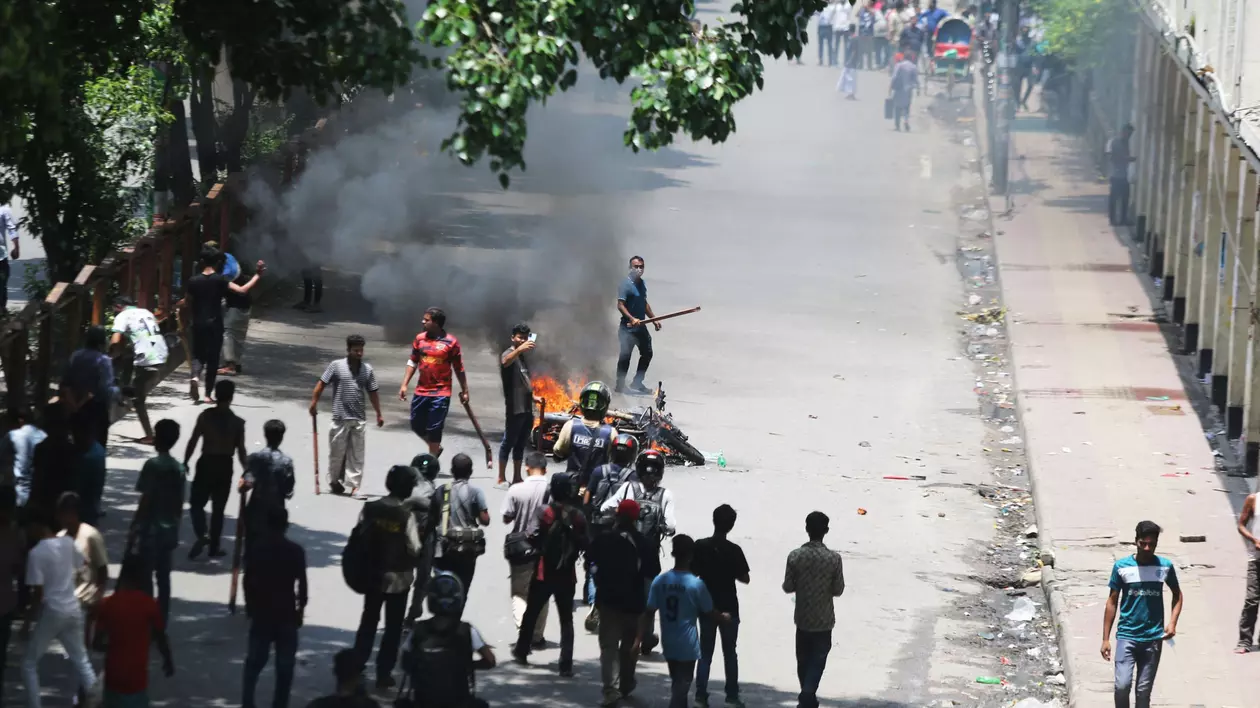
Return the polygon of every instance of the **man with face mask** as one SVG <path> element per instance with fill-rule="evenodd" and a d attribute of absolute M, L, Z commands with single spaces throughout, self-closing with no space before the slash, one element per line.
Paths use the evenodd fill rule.
<path fill-rule="evenodd" d="M 641 320 L 656 317 L 647 299 L 647 286 L 642 276 L 645 268 L 643 257 L 635 256 L 629 260 L 630 273 L 620 288 L 617 301 L 617 308 L 621 315 L 619 330 L 620 352 L 617 367 L 616 392 L 622 392 L 625 387 L 625 377 L 628 372 L 631 356 L 635 347 L 639 348 L 639 360 L 635 375 L 629 387 L 630 391 L 641 394 L 651 393 L 643 381 L 653 355 L 651 334 Z M 657 322 L 652 324 L 658 332 L 661 328 L 661 324 Z"/>

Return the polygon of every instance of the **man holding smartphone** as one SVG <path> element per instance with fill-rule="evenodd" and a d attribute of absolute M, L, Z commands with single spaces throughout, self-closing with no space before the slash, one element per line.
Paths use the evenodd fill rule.
<path fill-rule="evenodd" d="M 512 458 L 514 474 L 512 484 L 520 483 L 524 450 L 532 430 L 534 418 L 533 404 L 539 400 L 532 394 L 532 383 L 525 355 L 534 349 L 537 337 L 524 322 L 512 327 L 511 344 L 501 355 L 501 373 L 505 402 L 505 433 L 499 449 L 498 479 L 496 486 L 506 486 L 506 469 L 509 451 Z"/>

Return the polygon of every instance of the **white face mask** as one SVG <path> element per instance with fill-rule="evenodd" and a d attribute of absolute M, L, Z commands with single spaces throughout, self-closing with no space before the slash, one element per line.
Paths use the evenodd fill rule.
<path fill-rule="evenodd" d="M 644 267 L 630 267 L 629 273 L 632 278 L 641 278 L 644 271 Z"/>

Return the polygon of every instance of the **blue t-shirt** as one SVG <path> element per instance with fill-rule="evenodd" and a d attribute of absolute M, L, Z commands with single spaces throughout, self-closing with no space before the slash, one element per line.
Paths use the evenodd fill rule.
<path fill-rule="evenodd" d="M 640 279 L 637 283 L 633 278 L 628 276 L 621 286 L 618 295 L 618 300 L 624 302 L 626 310 L 637 319 L 643 319 L 647 317 L 646 311 L 647 301 L 647 289 L 646 282 Z M 627 324 L 629 320 L 623 315 L 620 320 L 622 325 Z"/>
<path fill-rule="evenodd" d="M 1156 556 L 1154 563 L 1139 565 L 1134 555 L 1115 561 L 1109 583 L 1110 590 L 1120 591 L 1119 610 L 1120 617 L 1116 633 L 1116 638 L 1139 642 L 1153 642 L 1162 639 L 1165 627 L 1164 620 L 1163 587 L 1165 583 L 1175 591 L 1179 591 L 1179 585 L 1174 565 L 1168 559 Z"/>
<path fill-rule="evenodd" d="M 666 660 L 683 661 L 700 660 L 701 652 L 697 624 L 698 615 L 713 612 L 713 601 L 703 581 L 694 574 L 671 569 L 655 578 L 651 586 L 648 599 L 648 608 L 659 610 L 662 650 Z"/>

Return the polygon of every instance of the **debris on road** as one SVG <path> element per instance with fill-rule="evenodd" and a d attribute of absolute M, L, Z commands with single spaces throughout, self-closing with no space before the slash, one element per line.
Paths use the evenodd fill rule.
<path fill-rule="evenodd" d="M 867 510 L 863 508 L 858 508 L 857 511 L 858 515 L 867 515 Z"/>
<path fill-rule="evenodd" d="M 1006 619 L 1016 623 L 1029 622 L 1036 616 L 1036 606 L 1028 597 L 1018 597 L 1014 603 L 1012 611 L 1006 615 Z"/>
<path fill-rule="evenodd" d="M 1026 538 L 1034 538 L 1038 537 L 1039 533 L 1037 525 L 1033 524 L 1024 530 L 1023 535 Z"/>
<path fill-rule="evenodd" d="M 1179 538 L 1180 541 L 1184 543 L 1202 543 L 1206 541 L 1206 537 L 1203 535 L 1181 535 Z"/>
<path fill-rule="evenodd" d="M 866 441 L 860 441 L 858 444 L 859 447 L 868 448 L 872 447 L 871 446 L 870 442 Z"/>
<path fill-rule="evenodd" d="M 999 685 L 1003 683 L 1003 679 L 998 677 L 980 676 L 975 679 L 976 683 L 992 685 Z"/>

